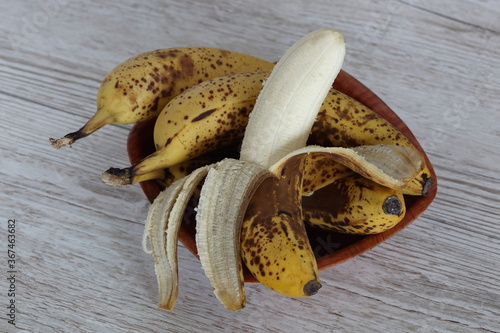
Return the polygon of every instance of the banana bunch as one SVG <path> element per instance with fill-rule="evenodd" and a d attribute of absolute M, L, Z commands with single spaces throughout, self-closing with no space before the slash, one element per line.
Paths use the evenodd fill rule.
<path fill-rule="evenodd" d="M 243 264 L 262 285 L 290 298 L 315 295 L 321 287 L 316 260 L 308 239 L 306 225 L 340 233 L 373 234 L 388 230 L 402 220 L 405 214 L 404 195 L 425 195 L 433 182 L 423 157 L 401 133 L 384 119 L 355 100 L 331 87 L 342 66 L 345 54 L 345 43 L 341 33 L 331 29 L 321 29 L 309 33 L 294 44 L 276 64 L 235 52 L 206 48 L 186 48 L 159 50 L 139 55 L 120 64 L 105 77 L 97 95 L 97 112 L 81 129 L 51 142 L 57 149 L 90 134 L 107 124 L 125 124 L 156 118 L 153 135 L 156 151 L 134 165 L 124 168 L 111 168 L 102 174 L 102 180 L 108 185 L 126 185 L 156 179 L 165 188 L 149 208 L 143 238 L 143 249 L 154 256 L 159 292 L 159 307 L 172 310 L 178 295 L 177 243 L 179 232 L 187 204 L 196 195 L 199 202 L 196 215 L 196 248 L 202 267 L 222 305 L 232 311 L 243 308 L 246 304 L 243 277 Z"/>
<path fill-rule="evenodd" d="M 156 120 L 154 130 L 154 141 L 157 150 L 136 164 L 126 168 L 111 168 L 102 174 L 102 180 L 109 185 L 126 185 L 152 179 L 161 179 L 166 181 L 166 185 L 193 170 L 193 167 L 205 162 L 215 162 L 214 158 L 225 154 L 238 155 L 239 151 L 226 148 L 242 140 L 248 121 L 248 116 L 255 104 L 263 83 L 269 76 L 270 72 L 245 72 L 224 76 L 203 82 L 188 89 L 171 100 Z M 383 118 L 357 101 L 331 87 L 323 101 L 308 137 L 308 143 L 329 147 L 351 147 L 382 144 L 413 147 L 407 138 Z M 429 169 L 424 166 L 421 173 L 407 184 L 403 194 L 424 195 L 432 184 Z M 339 165 L 332 165 L 329 174 L 334 174 L 344 167 Z M 225 149 L 224 153 L 213 153 Z M 320 177 L 317 173 L 310 177 Z"/>

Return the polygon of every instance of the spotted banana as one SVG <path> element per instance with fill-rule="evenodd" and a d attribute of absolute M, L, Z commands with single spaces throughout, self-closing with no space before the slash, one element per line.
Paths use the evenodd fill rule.
<path fill-rule="evenodd" d="M 213 149 L 219 150 L 242 139 L 248 119 L 248 114 L 253 108 L 263 82 L 268 78 L 269 73 L 258 72 L 237 74 L 208 81 L 185 91 L 173 100 L 162 112 L 155 126 L 155 141 L 158 151 L 135 165 L 125 169 L 112 168 L 103 174 L 103 180 L 110 184 L 131 184 L 145 180 L 159 178 L 163 180 L 165 173 L 156 171 L 166 169 L 167 185 L 175 179 L 172 175 L 183 176 L 200 164 L 200 160 L 194 157 L 205 154 Z M 386 120 L 354 99 L 332 88 L 325 97 L 307 140 L 308 144 L 330 147 L 353 147 L 363 145 L 385 144 L 409 147 L 413 147 L 406 137 Z M 428 169 L 425 165 L 419 174 L 406 184 L 402 190 L 405 195 L 424 195 L 433 183 Z M 324 170 L 328 177 L 321 177 L 326 181 L 333 181 L 344 172 L 345 166 L 338 164 Z M 310 182 L 309 177 L 320 177 L 321 175 L 310 172 L 304 176 L 304 182 Z M 233 157 L 238 154 L 237 150 L 225 150 Z M 313 166 L 306 166 L 306 170 L 314 170 Z M 211 158 L 210 163 L 217 161 Z"/>
<path fill-rule="evenodd" d="M 305 223 L 323 229 L 342 233 L 359 234 L 376 234 L 390 229 L 402 220 L 405 215 L 405 202 L 401 191 L 378 184 L 358 174 L 352 174 L 316 191 L 311 195 L 303 197 L 303 210 Z"/>
<path fill-rule="evenodd" d="M 284 187 L 288 180 L 269 170 L 271 160 L 284 156 L 288 152 L 282 150 L 278 153 L 273 143 L 260 147 L 266 156 L 272 157 L 269 152 L 276 152 L 276 157 L 265 162 L 255 160 L 247 150 L 256 147 L 250 142 L 261 138 L 244 135 L 241 155 L 247 158 L 238 160 L 230 159 L 221 161 L 207 173 L 201 192 L 197 215 L 197 244 L 202 266 L 214 287 L 216 296 L 227 309 L 236 310 L 244 306 L 242 283 L 242 268 L 238 254 L 240 250 L 239 231 L 246 228 L 240 224 L 247 222 L 243 214 L 254 196 L 247 195 L 257 189 L 261 179 L 275 177 L 274 183 Z M 289 148 L 304 145 L 318 109 L 341 66 L 345 52 L 343 37 L 338 31 L 323 29 L 308 34 L 292 46 L 282 59 L 278 62 L 260 95 L 253 110 L 257 114 L 248 121 L 247 130 L 253 126 L 265 126 L 269 128 L 266 135 L 274 136 L 273 131 L 279 132 L 291 128 L 300 136 L 296 139 L 301 143 L 286 142 Z M 316 262 L 309 244 L 300 212 L 300 205 L 294 208 L 300 213 L 288 218 L 281 214 L 271 219 L 287 228 L 295 237 L 284 237 L 281 248 L 266 247 L 264 238 L 260 249 L 268 259 L 287 260 L 304 263 L 299 270 L 291 270 L 282 286 L 274 284 L 272 288 L 278 292 L 291 296 L 309 296 L 317 292 L 320 287 Z M 301 121 L 294 125 L 288 115 L 295 115 L 296 109 L 288 107 L 296 104 L 306 106 L 306 112 L 301 114 Z M 262 118 L 275 119 L 277 114 L 281 114 L 285 122 L 277 123 L 269 121 L 261 122 Z M 287 190 L 300 200 L 300 187 L 292 186 Z M 287 205 L 274 194 L 271 198 L 276 205 Z M 304 95 L 297 92 L 302 89 L 312 92 L 312 95 Z M 287 85 L 279 94 L 273 87 Z M 155 219 L 147 225 L 154 226 L 162 223 Z M 261 281 L 266 286 L 270 280 L 264 277 Z M 222 237 L 216 242 L 212 242 L 212 237 Z M 301 78 L 299 83 L 289 78 Z M 295 243 L 292 239 L 301 240 L 300 244 Z M 305 77 L 302 73 L 311 73 Z M 253 265 L 248 268 L 253 271 Z M 282 103 L 283 99 L 289 103 Z M 301 180 L 294 183 L 301 184 Z M 312 100 L 316 102 L 306 103 Z"/>
<path fill-rule="evenodd" d="M 206 80 L 228 74 L 249 71 L 271 71 L 274 64 L 249 55 L 220 49 L 203 47 L 183 47 L 179 48 L 162 49 L 148 52 L 133 57 L 118 65 L 107 74 L 101 84 L 97 94 L 97 111 L 83 127 L 58 139 L 49 139 L 54 148 L 61 148 L 91 134 L 97 130 L 108 124 L 128 124 L 156 118 L 167 103 L 174 97 L 183 91 L 192 86 Z"/>

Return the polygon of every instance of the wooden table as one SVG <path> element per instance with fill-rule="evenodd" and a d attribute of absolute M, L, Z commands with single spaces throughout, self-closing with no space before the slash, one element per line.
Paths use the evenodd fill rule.
<path fill-rule="evenodd" d="M 0 123 L 1 278 L 0 285 L 0 332 L 500 332 L 500 156 L 498 149 L 500 142 L 500 3 L 494 0 L 433 2 L 422 0 L 394 1 L 205 1 L 120 1 L 112 5 L 96 1 L 41 0 L 3 3 L 1 16 Z M 104 185 L 99 175 L 110 166 L 128 166 L 125 143 L 130 126 L 108 126 L 71 147 L 59 151 L 50 147 L 48 139 L 77 129 L 94 113 L 95 95 L 103 76 L 118 63 L 138 53 L 159 48 L 200 45 L 223 48 L 247 53 L 274 61 L 300 36 L 319 27 L 335 27 L 344 33 L 348 48 L 344 69 L 373 90 L 408 124 L 428 154 L 439 177 L 439 192 L 433 204 L 420 218 L 393 238 L 363 255 L 321 273 L 323 287 L 318 295 L 307 299 L 288 299 L 255 284 L 247 285 L 248 306 L 231 314 L 218 303 L 197 259 L 180 246 L 180 295 L 173 313 L 158 309 L 156 279 L 151 256 L 143 252 L 140 241 L 149 204 L 138 186 L 119 188 Z M 8 267 L 8 224 L 15 220 L 15 267 Z M 10 300 L 15 300 L 15 327 L 7 322 Z M 16 296 L 7 296 L 13 286 Z"/>

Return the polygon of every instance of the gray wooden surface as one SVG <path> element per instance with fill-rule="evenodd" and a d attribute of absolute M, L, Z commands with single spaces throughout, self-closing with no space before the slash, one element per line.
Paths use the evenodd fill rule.
<path fill-rule="evenodd" d="M 500 332 L 500 156 L 498 149 L 500 142 L 500 4 L 497 0 L 395 1 L 307 1 L 303 0 L 233 1 L 132 1 L 110 2 L 69 0 L 3 1 L 0 23 L 0 245 L 0 332 Z M 94 112 L 96 91 L 104 75 L 119 62 L 139 53 L 157 48 L 204 45 L 248 53 L 274 61 L 300 36 L 319 27 L 335 27 L 344 33 L 348 46 L 344 68 L 379 95 L 407 123 L 426 150 L 439 176 L 440 186 L 436 200 L 422 216 L 391 240 L 360 256 L 320 274 L 324 286 L 319 294 L 307 299 L 288 299 L 257 285 L 247 286 L 248 304 L 244 310 L 229 314 L 216 300 L 198 262 L 184 247 L 180 248 L 180 296 L 174 313 L 156 308 L 157 292 L 152 258 L 141 251 L 141 237 L 148 204 L 139 187 L 115 188 L 102 184 L 99 174 L 111 166 L 128 166 L 125 143 L 130 126 L 109 126 L 65 150 L 52 150 L 47 139 L 78 129 Z M 16 327 L 7 323 L 9 302 L 8 219 L 15 219 L 16 279 L 15 283 Z"/>

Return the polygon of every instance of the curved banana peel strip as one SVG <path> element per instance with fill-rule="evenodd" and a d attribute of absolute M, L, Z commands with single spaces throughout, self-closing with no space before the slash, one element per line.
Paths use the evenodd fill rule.
<path fill-rule="evenodd" d="M 339 177 L 332 177 L 328 179 L 317 179 L 314 175 L 323 173 L 323 171 L 331 172 L 333 168 L 337 168 L 336 163 L 340 164 L 340 174 L 343 176 L 350 173 L 344 168 L 347 168 L 360 175 L 389 188 L 402 190 L 407 183 L 411 181 L 421 172 L 425 165 L 422 157 L 416 149 L 411 147 L 403 147 L 392 145 L 372 145 L 348 148 L 334 147 L 309 146 L 293 151 L 272 166 L 269 170 L 275 174 L 280 174 L 292 160 L 304 158 L 313 162 L 305 163 L 310 168 L 319 168 L 311 170 L 305 170 L 304 181 L 307 185 L 308 192 L 304 194 L 314 191 L 335 181 Z M 328 160 L 335 163 L 320 163 L 322 160 Z M 307 178 L 313 174 L 313 179 Z"/>
<path fill-rule="evenodd" d="M 195 189 L 204 178 L 208 172 L 210 166 L 206 166 L 198 169 L 189 175 L 178 180 L 160 194 L 155 200 L 150 208 L 146 221 L 145 230 L 143 237 L 143 250 L 149 253 L 152 253 L 155 260 L 155 269 L 158 281 L 159 297 L 158 307 L 166 309 L 172 310 L 175 305 L 178 293 L 178 263 L 177 253 L 178 235 L 184 214 L 185 208 Z M 147 239 L 149 235 L 151 250 L 147 249 Z"/>
<path fill-rule="evenodd" d="M 157 197 L 150 208 L 146 222 L 145 233 L 143 237 L 143 247 L 146 252 L 152 253 L 155 261 L 155 271 L 157 278 L 159 294 L 159 299 L 158 306 L 167 309 L 173 309 L 178 294 L 177 257 L 169 261 L 169 257 L 178 250 L 169 248 L 169 253 L 167 253 L 165 232 L 167 228 L 168 217 L 176 198 L 186 179 L 180 179 Z M 149 235 L 151 250 L 146 250 L 146 235 Z"/>
<path fill-rule="evenodd" d="M 269 172 L 255 164 L 232 159 L 225 159 L 210 169 L 201 190 L 197 215 L 196 236 L 197 249 L 201 264 L 206 275 L 214 288 L 214 292 L 216 296 L 226 309 L 233 311 L 243 308 L 246 303 L 239 241 L 243 217 L 249 201 L 259 184 L 266 178 L 272 176 Z"/>

